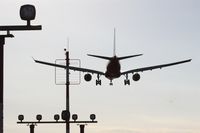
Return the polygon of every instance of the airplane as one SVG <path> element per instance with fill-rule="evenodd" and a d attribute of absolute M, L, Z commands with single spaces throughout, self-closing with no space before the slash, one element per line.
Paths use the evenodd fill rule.
<path fill-rule="evenodd" d="M 143 54 L 130 55 L 130 56 L 117 57 L 116 52 L 116 32 L 114 28 L 114 47 L 113 52 L 115 54 L 111 57 L 88 54 L 88 56 L 104 59 L 109 61 L 107 66 L 106 68 L 106 72 L 103 72 L 91 69 L 84 68 L 78 67 L 69 66 L 69 70 L 79 71 L 82 72 L 86 72 L 86 74 L 84 76 L 85 81 L 89 82 L 92 78 L 92 75 L 90 74 L 96 74 L 97 76 L 96 85 L 101 85 L 101 83 L 100 76 L 104 76 L 108 79 L 110 80 L 110 85 L 114 85 L 112 81 L 117 78 L 118 78 L 123 75 L 125 76 L 124 85 L 130 85 L 130 81 L 128 77 L 128 74 L 132 74 L 132 78 L 134 81 L 138 81 L 140 80 L 140 76 L 139 72 L 141 72 L 156 69 L 161 68 L 159 69 L 166 67 L 180 64 L 189 62 L 193 59 L 189 59 L 171 63 L 158 65 L 146 67 L 139 68 L 133 69 L 127 71 L 121 72 L 121 68 L 120 61 L 121 60 L 134 57 L 142 56 Z M 53 63 L 50 63 L 42 61 L 36 60 L 34 59 L 35 62 L 38 63 L 51 66 L 62 68 L 66 69 L 67 67 L 64 65 L 57 64 Z"/>

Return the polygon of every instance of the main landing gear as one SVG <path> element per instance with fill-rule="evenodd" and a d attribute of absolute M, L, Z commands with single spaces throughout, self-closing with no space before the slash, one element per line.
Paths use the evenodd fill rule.
<path fill-rule="evenodd" d="M 130 80 L 128 78 L 128 74 L 124 75 L 126 76 L 126 79 L 124 81 L 124 85 L 130 85 Z"/>
<path fill-rule="evenodd" d="M 130 85 L 130 80 L 126 79 L 124 81 L 124 85 Z"/>
<path fill-rule="evenodd" d="M 99 73 L 97 76 L 96 85 L 101 85 L 101 80 L 98 78 L 100 78 Z"/>
<path fill-rule="evenodd" d="M 96 85 L 101 85 L 101 80 L 96 80 Z"/>

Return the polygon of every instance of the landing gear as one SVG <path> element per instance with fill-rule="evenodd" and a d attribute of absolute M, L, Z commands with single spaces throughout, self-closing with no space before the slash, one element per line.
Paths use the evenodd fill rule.
<path fill-rule="evenodd" d="M 99 73 L 97 76 L 96 85 L 101 85 L 101 80 L 99 79 L 100 77 Z"/>
<path fill-rule="evenodd" d="M 128 78 L 128 74 L 125 75 L 126 79 L 124 81 L 124 85 L 130 85 L 130 80 Z"/>
<path fill-rule="evenodd" d="M 109 86 L 110 84 L 112 87 L 113 83 L 111 79 L 110 82 Z"/>
<path fill-rule="evenodd" d="M 96 80 L 96 85 L 101 85 L 101 80 L 97 79 L 99 80 Z"/>
<path fill-rule="evenodd" d="M 124 81 L 124 85 L 130 85 L 130 80 L 126 79 Z"/>

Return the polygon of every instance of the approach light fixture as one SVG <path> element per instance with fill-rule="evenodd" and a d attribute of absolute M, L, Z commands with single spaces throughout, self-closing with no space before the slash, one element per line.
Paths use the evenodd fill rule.
<path fill-rule="evenodd" d="M 42 121 L 42 115 L 38 114 L 36 117 L 36 119 L 40 122 L 41 119 Z"/>
<path fill-rule="evenodd" d="M 90 117 L 90 118 L 93 122 L 96 118 L 96 115 L 95 114 L 91 114 Z"/>
<path fill-rule="evenodd" d="M 68 121 L 70 120 L 70 112 L 67 110 L 63 110 L 61 114 L 61 116 L 63 120 Z"/>
<path fill-rule="evenodd" d="M 22 122 L 24 119 L 24 115 L 18 115 L 18 120 L 20 120 Z"/>
<path fill-rule="evenodd" d="M 31 5 L 27 4 L 22 6 L 21 5 L 20 12 L 20 16 L 22 20 L 26 20 L 27 22 L 27 26 L 30 26 L 30 21 L 35 19 L 36 14 L 36 10 L 34 5 Z"/>
<path fill-rule="evenodd" d="M 58 121 L 60 118 L 59 114 L 55 114 L 54 116 L 54 120 Z"/>
<path fill-rule="evenodd" d="M 78 118 L 78 115 L 77 114 L 73 114 L 72 117 L 72 118 L 75 122 Z"/>

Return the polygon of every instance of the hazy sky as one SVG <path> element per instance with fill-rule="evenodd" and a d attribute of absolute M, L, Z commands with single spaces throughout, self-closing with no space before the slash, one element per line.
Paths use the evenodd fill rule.
<path fill-rule="evenodd" d="M 159 70 L 149 71 L 141 73 L 141 80 L 138 82 L 131 81 L 131 86 L 124 86 L 123 84 L 125 77 L 121 77 L 113 81 L 114 85 L 109 87 L 109 81 L 105 77 L 101 77 L 103 86 L 95 86 L 96 75 L 93 75 L 93 80 L 87 84 L 83 79 L 84 73 L 81 77 L 81 85 L 70 86 L 70 104 L 71 114 L 76 113 L 79 115 L 79 120 L 89 120 L 89 115 L 94 112 L 97 116 L 98 124 L 91 124 L 85 127 L 85 132 L 90 133 L 200 133 L 200 80 L 199 76 L 200 60 L 199 47 L 200 41 L 200 0 L 55 0 L 1 0 L 0 5 L 0 14 L 1 18 L 0 25 L 13 24 L 27 24 L 19 18 L 19 7 L 24 4 L 34 4 L 37 9 L 36 19 L 31 24 L 42 25 L 42 31 L 34 31 L 12 32 L 16 37 L 12 39 L 6 39 L 5 50 L 4 110 L 4 129 L 5 133 L 25 133 L 29 132 L 29 126 L 16 124 L 18 114 L 25 114 L 25 120 L 35 120 L 36 114 L 42 114 L 44 120 L 53 120 L 53 115 L 59 113 L 65 109 L 65 86 L 61 86 L 55 85 L 55 68 L 41 65 L 34 63 L 31 57 L 42 60 L 51 62 L 55 62 L 55 59 L 60 59 L 64 58 L 64 53 L 63 49 L 67 47 L 67 38 L 70 38 L 70 59 L 80 59 L 82 68 L 83 67 L 105 71 L 107 62 L 104 60 L 92 58 L 87 56 L 88 53 L 108 56 L 113 56 L 113 29 L 116 28 L 117 32 L 117 55 L 121 56 L 135 54 L 144 54 L 143 56 L 131 59 L 121 61 L 122 71 L 126 70 L 176 61 L 193 58 L 192 62 Z M 35 133 L 60 133 L 65 132 L 65 125 L 38 125 L 35 129 Z M 71 132 L 79 132 L 79 127 L 76 125 L 71 125 Z"/>

